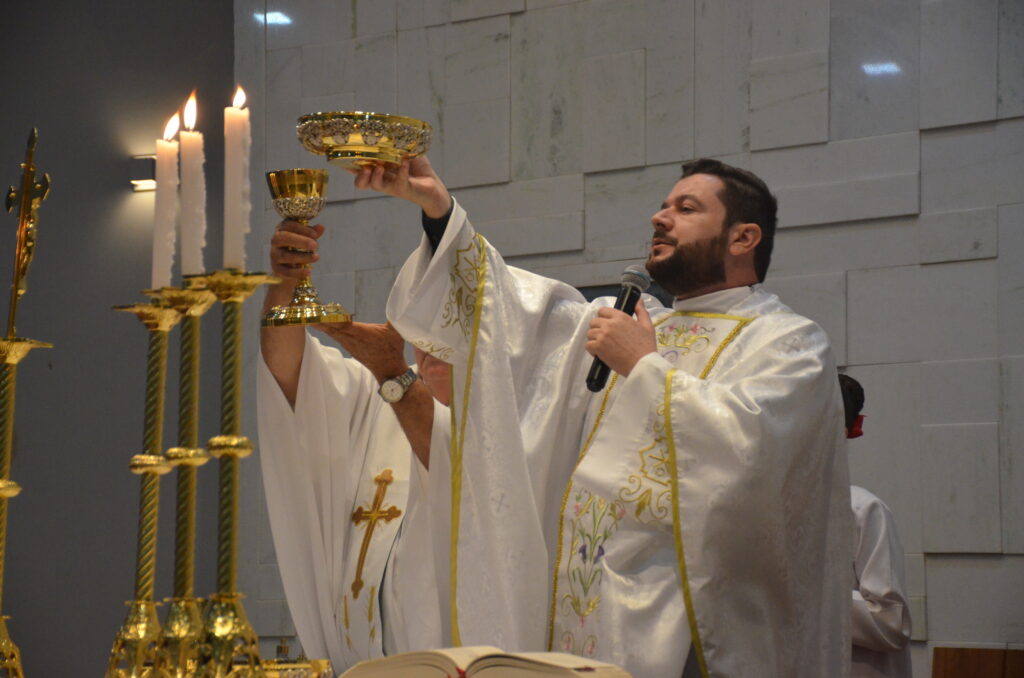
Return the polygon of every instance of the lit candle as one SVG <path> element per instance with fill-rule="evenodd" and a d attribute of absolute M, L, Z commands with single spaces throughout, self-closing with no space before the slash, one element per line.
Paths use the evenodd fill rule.
<path fill-rule="evenodd" d="M 232 105 L 224 109 L 225 157 L 224 194 L 224 268 L 245 270 L 245 236 L 250 230 L 250 215 L 251 211 L 249 169 L 251 139 L 249 110 L 244 107 L 246 99 L 244 90 L 239 86 L 235 94 Z"/>
<path fill-rule="evenodd" d="M 178 142 L 173 140 L 179 129 L 179 117 L 176 112 L 169 120 L 164 130 L 163 139 L 156 140 L 156 164 L 155 173 L 156 185 L 154 235 L 153 239 L 151 284 L 153 289 L 170 286 L 176 235 L 175 229 L 178 212 Z"/>
<path fill-rule="evenodd" d="M 184 124 L 188 131 L 183 131 L 179 134 L 181 150 L 181 268 L 183 275 L 204 274 L 203 251 L 205 244 L 206 218 L 206 193 L 204 169 L 203 133 L 193 131 L 197 115 L 196 97 L 194 90 L 184 108 Z"/>

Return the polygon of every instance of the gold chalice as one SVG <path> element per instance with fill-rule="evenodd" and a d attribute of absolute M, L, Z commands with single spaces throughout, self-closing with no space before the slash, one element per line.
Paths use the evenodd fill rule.
<path fill-rule="evenodd" d="M 306 225 L 321 212 L 325 203 L 325 194 L 328 181 L 327 171 L 322 169 L 287 169 L 268 172 L 266 176 L 275 209 L 281 217 L 297 221 Z M 287 306 L 274 306 L 262 319 L 262 326 L 288 326 L 351 321 L 352 316 L 342 305 L 334 303 L 322 304 L 308 272 L 296 286 L 292 300 Z"/>
<path fill-rule="evenodd" d="M 325 156 L 329 162 L 352 170 L 368 164 L 387 163 L 399 164 L 404 158 L 417 156 L 428 151 L 432 137 L 432 128 L 427 122 L 403 116 L 381 113 L 350 111 L 314 113 L 300 117 L 296 128 L 299 141 L 312 153 Z"/>

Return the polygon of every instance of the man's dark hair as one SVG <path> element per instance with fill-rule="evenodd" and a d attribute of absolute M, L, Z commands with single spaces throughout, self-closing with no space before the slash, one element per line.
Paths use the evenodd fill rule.
<path fill-rule="evenodd" d="M 702 158 L 683 163 L 681 179 L 696 174 L 706 174 L 715 176 L 722 180 L 725 186 L 719 197 L 726 209 L 726 228 L 738 223 L 757 223 L 761 229 L 761 239 L 754 252 L 755 271 L 759 281 L 764 281 L 770 262 L 777 219 L 777 202 L 765 182 L 751 172 L 727 164 L 717 160 Z"/>
<path fill-rule="evenodd" d="M 845 425 L 848 431 L 853 426 L 864 405 L 865 400 L 863 388 L 857 380 L 845 374 L 838 375 L 844 407 L 845 417 Z"/>

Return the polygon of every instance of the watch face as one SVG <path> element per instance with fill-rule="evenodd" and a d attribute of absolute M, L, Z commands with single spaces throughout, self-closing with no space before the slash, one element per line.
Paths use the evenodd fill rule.
<path fill-rule="evenodd" d="M 380 388 L 380 393 L 384 400 L 388 402 L 395 402 L 400 399 L 404 394 L 405 390 L 399 383 L 394 380 L 388 380 L 383 383 Z"/>

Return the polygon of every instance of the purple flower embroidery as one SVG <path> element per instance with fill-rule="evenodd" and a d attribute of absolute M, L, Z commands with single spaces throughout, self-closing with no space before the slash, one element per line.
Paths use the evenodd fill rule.
<path fill-rule="evenodd" d="M 583 562 L 587 562 L 587 548 L 586 544 L 582 544 L 578 551 L 580 555 Z"/>
<path fill-rule="evenodd" d="M 595 555 L 594 562 L 598 562 L 603 556 L 605 552 L 603 546 L 604 545 L 599 545 Z"/>

